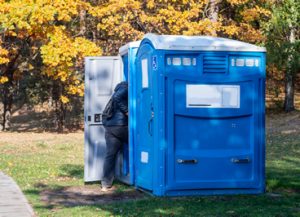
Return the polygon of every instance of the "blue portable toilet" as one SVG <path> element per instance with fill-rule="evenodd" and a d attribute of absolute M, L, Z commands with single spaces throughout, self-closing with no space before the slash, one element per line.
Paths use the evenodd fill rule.
<path fill-rule="evenodd" d="M 141 42 L 136 55 L 135 68 L 136 76 L 134 82 L 136 94 L 136 126 L 130 129 L 134 131 L 134 150 L 135 184 L 137 188 L 144 189 L 158 196 L 164 196 L 218 194 L 252 194 L 264 192 L 265 186 L 265 70 L 265 48 L 229 39 L 201 36 L 177 36 L 146 34 Z"/>

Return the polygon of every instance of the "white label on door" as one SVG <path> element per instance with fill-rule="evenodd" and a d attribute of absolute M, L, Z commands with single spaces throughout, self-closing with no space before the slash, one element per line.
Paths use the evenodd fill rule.
<path fill-rule="evenodd" d="M 141 162 L 144 163 L 148 163 L 148 152 L 141 152 Z"/>
<path fill-rule="evenodd" d="M 149 84 L 148 83 L 148 63 L 147 59 L 142 59 L 142 88 L 148 88 Z"/>
<path fill-rule="evenodd" d="M 240 85 L 186 85 L 186 107 L 189 108 L 240 108 Z"/>

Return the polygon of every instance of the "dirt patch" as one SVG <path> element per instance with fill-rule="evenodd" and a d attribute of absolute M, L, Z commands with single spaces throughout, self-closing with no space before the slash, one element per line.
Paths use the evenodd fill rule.
<path fill-rule="evenodd" d="M 64 144 L 70 144 L 68 143 L 75 144 L 83 144 L 83 140 L 84 136 L 83 131 L 80 131 L 76 133 L 61 134 L 53 133 L 34 133 L 28 132 L 24 133 L 10 132 L 0 132 L 0 146 L 3 145 L 7 144 L 18 145 L 34 145 L 38 144 L 42 145 L 43 144 L 47 145 Z"/>
<path fill-rule="evenodd" d="M 292 111 L 294 112 L 286 113 L 279 113 L 267 115 L 266 124 L 267 133 L 272 133 L 291 134 L 300 133 L 300 112 L 298 111 Z"/>
<path fill-rule="evenodd" d="M 72 187 L 66 187 L 58 189 L 52 190 L 54 189 L 47 189 L 43 190 L 40 194 L 41 200 L 43 202 L 48 206 L 63 206 L 70 207 L 88 205 L 92 205 L 107 204 L 120 201 L 124 202 L 125 201 L 133 200 L 142 199 L 146 197 L 143 193 L 131 188 L 126 189 L 121 191 L 122 190 L 117 189 L 113 191 L 102 192 L 99 186 L 74 186 Z"/>

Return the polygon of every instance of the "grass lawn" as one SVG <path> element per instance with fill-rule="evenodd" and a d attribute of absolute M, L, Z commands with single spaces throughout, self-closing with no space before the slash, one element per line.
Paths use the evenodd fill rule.
<path fill-rule="evenodd" d="M 83 186 L 83 133 L 58 134 L 44 133 L 0 133 L 0 170 L 13 177 L 22 189 L 38 216 L 147 216 L 256 216 L 300 216 L 300 112 L 295 112 L 289 115 L 283 114 L 269 116 L 267 123 L 267 160 L 266 164 L 267 192 L 261 195 L 204 196 L 200 197 L 159 198 L 133 193 L 138 199 L 129 199 L 125 195 L 130 195 L 135 190 L 121 184 L 117 184 L 116 197 L 111 198 L 107 195 L 102 195 L 109 200 L 97 201 L 97 197 L 91 197 L 99 191 L 98 185 Z"/>

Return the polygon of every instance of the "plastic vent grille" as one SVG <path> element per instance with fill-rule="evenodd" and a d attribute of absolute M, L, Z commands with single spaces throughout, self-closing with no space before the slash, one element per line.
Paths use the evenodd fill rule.
<path fill-rule="evenodd" d="M 226 73 L 227 71 L 227 57 L 225 56 L 220 55 L 218 56 L 203 56 L 203 73 L 218 73 L 216 74 L 222 73 Z"/>

